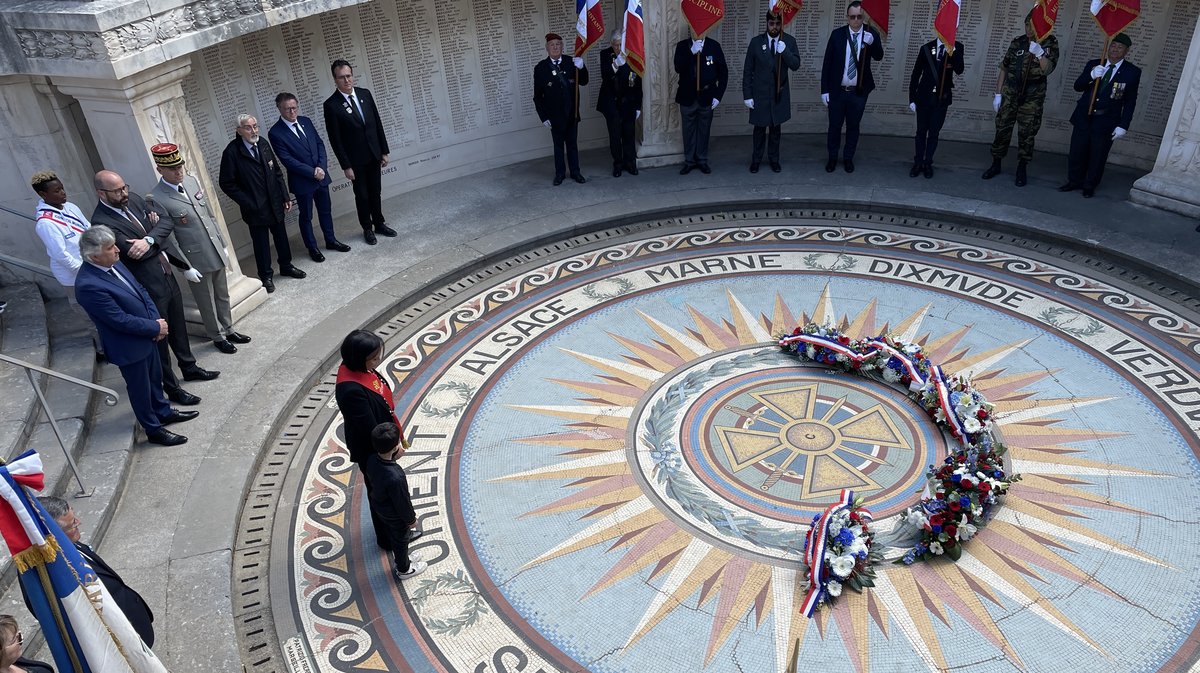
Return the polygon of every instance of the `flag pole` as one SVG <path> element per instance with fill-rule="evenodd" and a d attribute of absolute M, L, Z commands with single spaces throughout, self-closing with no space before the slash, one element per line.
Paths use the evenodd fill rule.
<path fill-rule="evenodd" d="M 1101 78 L 1096 78 L 1093 82 L 1092 92 L 1088 109 L 1088 115 L 1090 118 L 1094 113 L 1094 108 L 1100 86 Z M 1111 44 L 1112 39 L 1111 36 L 1106 39 L 1103 53 L 1100 59 L 1100 65 L 1103 65 L 1107 57 L 1108 50 Z"/>
<path fill-rule="evenodd" d="M 952 50 L 946 49 L 945 55 L 938 88 L 938 101 L 940 105 L 944 100 L 945 82 L 947 70 L 949 70 L 949 66 L 952 55 Z"/>

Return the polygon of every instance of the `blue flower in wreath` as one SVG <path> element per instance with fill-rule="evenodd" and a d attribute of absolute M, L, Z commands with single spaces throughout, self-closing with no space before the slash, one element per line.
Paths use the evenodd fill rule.
<path fill-rule="evenodd" d="M 956 407 L 960 405 L 959 404 L 963 395 L 961 392 L 957 392 L 950 393 L 950 401 L 951 405 Z"/>
<path fill-rule="evenodd" d="M 965 508 L 971 506 L 971 500 L 969 496 L 964 496 L 960 498 L 960 505 Z"/>
<path fill-rule="evenodd" d="M 933 525 L 932 528 L 932 533 L 935 535 L 940 534 L 942 531 L 942 526 L 940 525 Z"/>
<path fill-rule="evenodd" d="M 956 483 L 960 482 L 962 477 L 960 474 L 955 473 L 951 476 L 951 480 Z"/>
<path fill-rule="evenodd" d="M 904 564 L 908 565 L 912 565 L 915 561 L 915 549 L 909 549 L 904 556 L 902 560 Z"/>
<path fill-rule="evenodd" d="M 854 539 L 854 535 L 848 528 L 842 528 L 836 537 L 837 542 L 842 545 L 849 545 L 853 543 Z"/>

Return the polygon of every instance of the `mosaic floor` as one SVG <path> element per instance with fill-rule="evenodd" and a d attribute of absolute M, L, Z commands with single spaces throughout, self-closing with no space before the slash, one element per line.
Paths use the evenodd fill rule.
<path fill-rule="evenodd" d="M 1096 278 L 974 241 L 931 239 L 930 232 L 778 219 L 769 224 L 650 231 L 579 249 L 473 290 L 395 338 L 385 364 L 414 445 L 404 460 L 425 535 L 411 550 L 430 564 L 425 574 L 397 586 L 371 531 L 362 485 L 339 440 L 340 417 L 319 428 L 294 494 L 286 572 L 299 636 L 320 671 L 552 672 L 783 671 L 796 646 L 801 671 L 1177 671 L 1196 661 L 1200 594 L 1199 330 L 1167 307 Z M 812 516 L 848 487 L 866 495 L 879 526 L 891 528 L 922 488 L 926 468 L 946 456 L 948 441 L 899 387 L 800 363 L 772 346 L 776 336 L 808 320 L 839 325 L 853 335 L 893 334 L 918 343 L 949 371 L 967 375 L 994 404 L 1013 470 L 1021 474 L 996 518 L 967 546 L 961 561 L 881 566 L 875 588 L 844 595 L 810 621 L 798 613 L 805 587 L 795 548 Z"/>

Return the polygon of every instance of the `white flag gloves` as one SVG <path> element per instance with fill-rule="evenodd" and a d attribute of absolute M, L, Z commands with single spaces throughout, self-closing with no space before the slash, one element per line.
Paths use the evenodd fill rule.
<path fill-rule="evenodd" d="M 637 109 L 635 116 L 635 120 L 640 119 L 641 115 L 642 115 L 642 111 L 639 109 L 638 111 Z"/>
<path fill-rule="evenodd" d="M 202 276 L 195 268 L 190 268 L 183 273 L 186 280 L 192 283 L 198 283 L 202 280 Z"/>
<path fill-rule="evenodd" d="M 711 109 L 714 110 L 717 108 L 720 102 L 719 99 L 713 99 Z"/>
<path fill-rule="evenodd" d="M 546 128 L 552 128 L 552 124 L 550 120 L 545 120 L 543 123 Z"/>
<path fill-rule="evenodd" d="M 775 49 L 776 53 L 781 54 L 786 50 L 786 46 L 782 39 L 777 39 L 775 43 Z"/>
<path fill-rule="evenodd" d="M 821 95 L 821 99 L 822 103 L 826 106 L 828 106 L 830 97 L 828 93 L 822 93 Z"/>
<path fill-rule="evenodd" d="M 993 104 L 992 104 L 994 112 L 998 113 L 1002 100 L 1002 94 L 995 94 L 993 100 Z"/>
<path fill-rule="evenodd" d="M 1126 135 L 1126 129 L 1120 127 L 1116 127 L 1113 132 L 1112 137 L 1114 141 L 1123 137 Z"/>
<path fill-rule="evenodd" d="M 874 35 L 869 31 L 864 29 L 862 38 L 863 44 L 869 46 L 873 44 L 874 40 Z"/>
<path fill-rule="evenodd" d="M 910 111 L 914 113 L 916 112 L 916 107 L 915 102 L 910 102 L 909 107 Z"/>
<path fill-rule="evenodd" d="M 626 65 L 626 60 L 623 54 L 617 54 L 614 60 L 615 67 L 620 67 Z"/>
<path fill-rule="evenodd" d="M 1043 47 L 1036 42 L 1031 41 L 1028 48 L 1030 53 L 1036 58 L 1040 58 L 1044 55 L 1045 51 Z"/>
<path fill-rule="evenodd" d="M 745 106 L 749 109 L 753 110 L 754 108 L 754 99 L 745 99 L 744 102 Z"/>
<path fill-rule="evenodd" d="M 1092 79 L 1099 79 L 1103 76 L 1106 69 L 1104 65 L 1097 65 L 1091 70 L 1090 74 Z"/>
<path fill-rule="evenodd" d="M 576 69 L 584 69 L 585 66 L 584 61 L 581 57 L 573 57 L 572 61 Z"/>
<path fill-rule="evenodd" d="M 694 40 L 690 48 L 691 53 L 695 54 L 699 54 L 703 48 L 704 43 L 704 39 Z"/>

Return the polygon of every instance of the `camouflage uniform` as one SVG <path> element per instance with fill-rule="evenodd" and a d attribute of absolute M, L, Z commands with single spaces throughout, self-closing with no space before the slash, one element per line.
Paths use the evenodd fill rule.
<path fill-rule="evenodd" d="M 1005 69 L 1006 75 L 1002 90 L 1002 101 L 996 117 L 996 132 L 991 151 L 993 158 L 1000 159 L 1007 155 L 1014 125 L 1019 125 L 1018 136 L 1018 160 L 1027 162 L 1032 159 L 1036 135 L 1040 128 L 1047 86 L 1046 79 L 1056 66 L 1060 54 L 1056 38 L 1052 34 L 1041 42 L 1049 67 L 1043 71 L 1039 61 L 1029 57 L 1028 48 L 1030 41 L 1024 34 L 1011 41 L 1001 65 Z"/>

